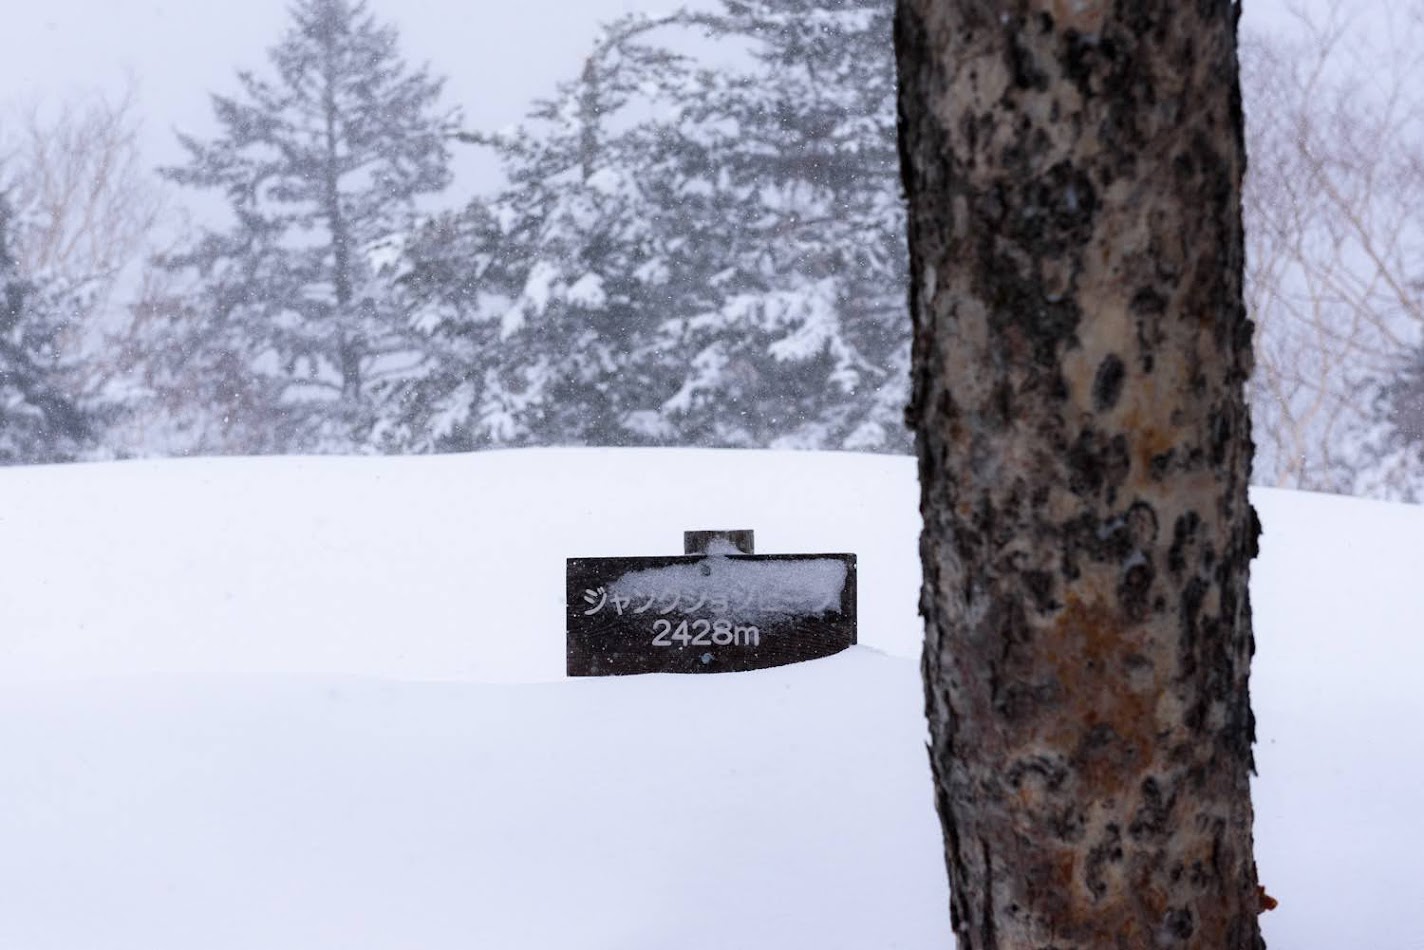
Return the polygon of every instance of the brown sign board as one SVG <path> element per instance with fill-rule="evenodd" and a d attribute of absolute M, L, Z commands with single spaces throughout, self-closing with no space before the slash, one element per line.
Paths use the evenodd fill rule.
<path fill-rule="evenodd" d="M 658 672 L 703 673 L 753 670 L 829 656 L 856 643 L 856 559 L 854 554 L 788 554 L 768 555 L 715 553 L 672 556 L 567 559 L 567 675 L 596 676 Z"/>

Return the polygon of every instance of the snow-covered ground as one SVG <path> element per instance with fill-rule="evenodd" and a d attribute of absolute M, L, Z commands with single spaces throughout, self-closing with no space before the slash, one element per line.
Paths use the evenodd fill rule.
<path fill-rule="evenodd" d="M 210 460 L 0 470 L 0 948 L 10 950 L 346 950 L 350 948 L 939 948 L 949 946 L 946 890 L 924 756 L 918 678 L 916 484 L 911 460 L 825 453 L 540 450 L 445 458 Z M 1262 880 L 1283 905 L 1265 919 L 1273 948 L 1424 948 L 1424 908 L 1416 865 L 1424 849 L 1424 701 L 1417 686 L 1424 654 L 1424 592 L 1416 550 L 1424 531 L 1424 509 L 1263 490 L 1255 495 L 1266 529 L 1254 583 L 1259 647 L 1252 685 L 1258 718 L 1257 838 Z M 563 560 L 566 556 L 679 553 L 683 528 L 753 527 L 762 552 L 853 551 L 859 555 L 861 647 L 828 660 L 742 675 L 563 680 Z"/>

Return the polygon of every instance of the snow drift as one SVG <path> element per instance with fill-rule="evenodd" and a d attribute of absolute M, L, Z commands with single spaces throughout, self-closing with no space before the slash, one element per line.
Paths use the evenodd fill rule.
<path fill-rule="evenodd" d="M 820 453 L 540 450 L 445 458 L 208 460 L 0 470 L 0 947 L 28 950 L 318 950 L 322 948 L 925 948 L 949 946 L 947 899 L 919 716 L 915 471 L 910 459 Z M 1258 490 L 1265 533 L 1253 583 L 1259 644 L 1252 684 L 1258 720 L 1257 838 L 1262 880 L 1282 904 L 1264 923 L 1273 947 L 1424 947 L 1424 909 L 1411 898 L 1424 839 L 1416 809 L 1424 775 L 1419 678 L 1424 591 L 1412 553 L 1424 531 L 1424 509 Z M 822 661 L 743 675 L 563 680 L 563 558 L 678 552 L 683 528 L 754 528 L 764 553 L 857 552 L 861 647 Z"/>

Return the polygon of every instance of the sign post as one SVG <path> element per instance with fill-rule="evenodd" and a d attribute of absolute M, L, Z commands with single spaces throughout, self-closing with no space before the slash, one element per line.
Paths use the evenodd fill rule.
<path fill-rule="evenodd" d="M 752 531 L 688 531 L 684 538 L 685 555 L 566 559 L 567 672 L 569 676 L 617 675 L 656 672 L 702 673 L 752 670 L 829 656 L 856 643 L 856 558 L 854 554 L 754 555 Z"/>

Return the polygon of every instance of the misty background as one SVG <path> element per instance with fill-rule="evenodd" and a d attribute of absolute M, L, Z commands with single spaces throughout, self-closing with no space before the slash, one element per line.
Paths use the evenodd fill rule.
<path fill-rule="evenodd" d="M 200 5 L 64 0 L 5 12 L 0 64 L 0 463 L 227 454 L 420 453 L 534 445 L 689 445 L 911 452 L 901 418 L 909 386 L 903 226 L 896 154 L 889 0 L 712 0 L 682 8 L 635 1 L 499 5 L 331 0 Z M 1424 483 L 1424 275 L 1417 210 L 1424 192 L 1419 83 L 1424 16 L 1418 4 L 1377 2 L 1362 6 L 1247 4 L 1242 23 L 1243 90 L 1248 122 L 1248 305 L 1259 329 L 1252 398 L 1259 484 L 1416 500 Z"/>

